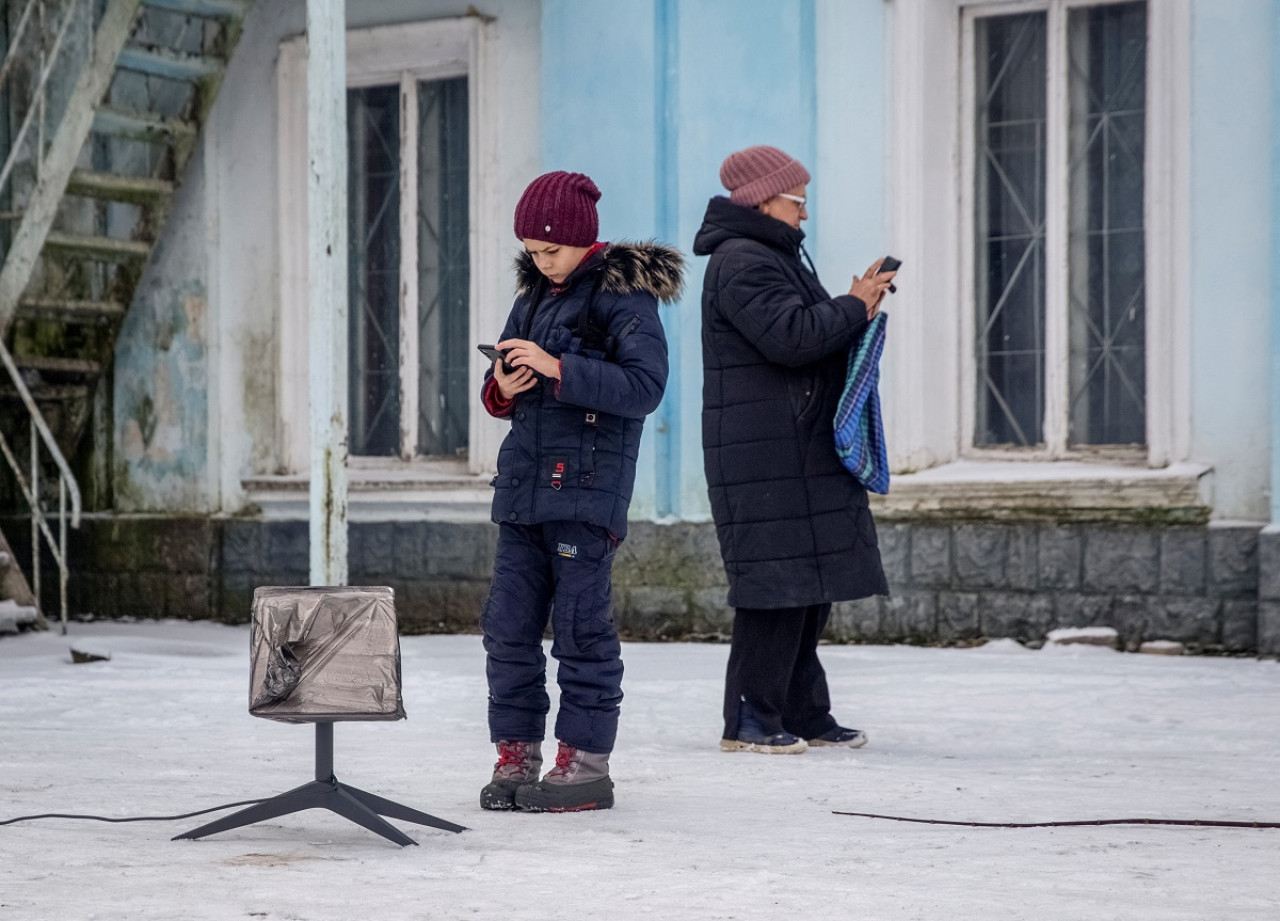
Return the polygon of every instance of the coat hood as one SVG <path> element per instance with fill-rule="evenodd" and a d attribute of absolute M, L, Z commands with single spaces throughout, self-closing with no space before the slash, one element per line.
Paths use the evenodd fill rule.
<path fill-rule="evenodd" d="M 804 232 L 753 208 L 733 203 L 728 197 L 716 196 L 709 201 L 704 217 L 704 221 L 695 238 L 693 250 L 695 255 L 709 255 L 727 240 L 737 238 L 751 238 L 793 254 L 797 252 L 805 236 Z"/>
<path fill-rule="evenodd" d="M 602 271 L 601 290 L 616 294 L 643 292 L 650 293 L 660 301 L 671 303 L 678 300 L 683 290 L 685 261 L 683 255 L 675 248 L 650 242 L 646 243 L 619 242 L 609 244 L 594 257 L 590 257 L 567 281 L 569 285 L 596 270 Z M 543 279 L 530 254 L 522 251 L 515 260 L 518 293 L 523 294 L 533 291 Z"/>

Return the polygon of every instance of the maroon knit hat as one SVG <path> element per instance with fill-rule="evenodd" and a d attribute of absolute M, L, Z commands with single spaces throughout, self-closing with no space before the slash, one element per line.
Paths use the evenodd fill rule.
<path fill-rule="evenodd" d="M 601 196 L 601 192 L 586 174 L 556 171 L 541 175 L 530 183 L 517 204 L 514 219 L 514 230 L 517 238 L 537 240 L 571 246 L 591 246 L 597 241 L 598 219 L 595 203 Z"/>
<path fill-rule="evenodd" d="M 805 167 L 798 161 L 775 147 L 761 145 L 747 148 L 729 155 L 720 168 L 720 181 L 730 193 L 730 200 L 737 204 L 754 207 L 783 192 L 808 183 L 811 177 Z"/>

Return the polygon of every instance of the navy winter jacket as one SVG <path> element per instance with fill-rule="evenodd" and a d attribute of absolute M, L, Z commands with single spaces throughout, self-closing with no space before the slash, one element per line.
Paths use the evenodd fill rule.
<path fill-rule="evenodd" d="M 801 230 L 720 196 L 711 200 L 694 244 L 694 254 L 710 256 L 703 287 L 703 450 L 710 502 L 729 583 L 729 605 L 754 609 L 791 608 L 887 593 L 874 523 L 863 486 L 843 466 L 834 447 L 834 418 L 844 382 L 848 350 L 867 327 L 865 304 L 847 293 L 832 297 L 800 259 Z"/>
<path fill-rule="evenodd" d="M 553 289 L 526 252 L 517 257 L 517 298 L 500 338 L 530 339 L 561 362 L 561 380 L 543 379 L 499 412 L 494 410 L 492 370 L 485 377 L 485 404 L 495 414 L 510 418 L 512 427 L 499 450 L 492 515 L 493 521 L 532 524 L 550 521 L 582 521 L 608 529 L 616 538 L 624 538 L 644 417 L 658 408 L 668 376 L 667 344 L 658 313 L 658 300 L 673 301 L 679 296 L 683 281 L 683 259 L 677 250 L 657 244 L 609 244 L 583 261 L 560 288 Z"/>

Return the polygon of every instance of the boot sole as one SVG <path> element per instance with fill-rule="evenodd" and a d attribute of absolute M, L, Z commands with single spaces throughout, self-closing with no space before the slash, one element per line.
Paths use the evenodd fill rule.
<path fill-rule="evenodd" d="M 830 742 L 819 739 L 808 740 L 808 745 L 816 747 L 845 747 L 853 749 L 861 748 L 867 744 L 868 739 L 865 734 L 847 742 Z"/>
<path fill-rule="evenodd" d="M 584 811 L 592 811 L 612 808 L 614 801 L 609 800 L 570 806 L 538 806 L 527 804 L 519 804 L 514 807 L 518 810 L 533 813 L 568 813 Z"/>
<path fill-rule="evenodd" d="M 515 808 L 523 811 L 540 813 L 545 812 L 558 813 L 588 811 L 607 809 L 614 805 L 613 784 L 608 777 L 582 784 L 552 784 L 540 782 L 522 785 L 515 793 Z"/>
<path fill-rule="evenodd" d="M 750 752 L 770 754 L 800 754 L 807 750 L 808 746 L 805 741 L 800 740 L 790 745 L 770 745 L 758 743 L 750 743 L 728 739 L 723 739 L 719 742 L 721 751 L 728 752 Z"/>

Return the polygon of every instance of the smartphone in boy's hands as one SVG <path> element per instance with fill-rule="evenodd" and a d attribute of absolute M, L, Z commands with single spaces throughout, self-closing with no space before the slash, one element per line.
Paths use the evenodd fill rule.
<path fill-rule="evenodd" d="M 901 261 L 891 256 L 885 256 L 882 260 L 879 268 L 877 274 L 897 271 L 901 264 Z M 889 293 L 896 293 L 896 286 L 891 283 L 888 288 Z"/>
<path fill-rule="evenodd" d="M 501 361 L 503 372 L 507 374 L 513 373 L 516 369 L 505 361 L 505 353 L 499 350 L 493 344 L 479 344 L 476 348 L 480 351 L 488 358 L 491 363 Z"/>

